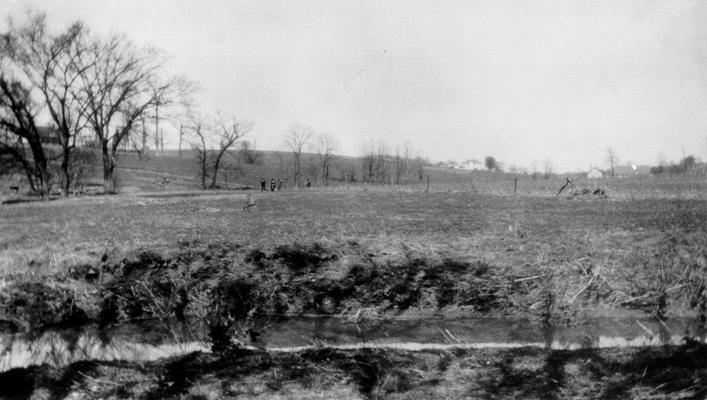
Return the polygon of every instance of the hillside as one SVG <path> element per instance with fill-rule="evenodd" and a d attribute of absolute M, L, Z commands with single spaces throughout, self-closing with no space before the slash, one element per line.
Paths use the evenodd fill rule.
<path fill-rule="evenodd" d="M 163 154 L 139 158 L 136 153 L 120 153 L 118 158 L 119 180 L 121 186 L 149 190 L 160 189 L 159 182 L 163 177 L 169 179 L 169 188 L 181 190 L 199 187 L 197 162 L 192 151 L 183 151 L 180 158 L 178 150 L 167 150 Z M 219 186 L 230 188 L 259 187 L 260 178 L 267 180 L 280 178 L 285 183 L 285 187 L 293 187 L 293 174 L 292 155 L 286 152 L 266 151 L 255 151 L 257 162 L 249 163 L 235 150 L 225 157 L 224 164 L 217 180 Z M 354 157 L 334 156 L 331 164 L 329 185 L 334 185 L 353 180 L 360 181 L 361 159 Z M 302 181 L 308 178 L 316 185 L 321 185 L 320 170 L 317 155 L 305 153 L 302 157 Z M 94 174 L 92 180 L 99 179 L 101 174 Z"/>

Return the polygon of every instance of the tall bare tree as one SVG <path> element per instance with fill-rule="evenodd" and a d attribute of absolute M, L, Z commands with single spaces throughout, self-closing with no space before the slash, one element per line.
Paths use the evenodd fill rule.
<path fill-rule="evenodd" d="M 192 116 L 192 123 L 189 127 L 193 134 L 195 140 L 192 144 L 192 148 L 197 162 L 197 169 L 202 189 L 206 189 L 207 187 L 206 183 L 209 172 L 208 157 L 208 150 L 207 143 L 208 133 L 203 119 L 197 116 Z"/>
<path fill-rule="evenodd" d="M 214 188 L 216 184 L 218 172 L 224 156 L 229 149 L 233 148 L 235 142 L 252 130 L 252 124 L 238 120 L 234 117 L 228 118 L 218 114 L 215 126 L 217 130 L 218 145 L 214 153 L 212 162 L 213 170 L 211 175 L 212 179 L 210 187 Z"/>
<path fill-rule="evenodd" d="M 95 134 L 102 153 L 104 189 L 107 193 L 115 190 L 114 177 L 116 162 L 116 153 L 119 146 L 134 130 L 134 125 L 143 118 L 157 105 L 170 104 L 178 98 L 185 86 L 183 80 L 176 78 L 163 78 L 164 71 L 164 59 L 159 51 L 148 48 L 140 49 L 136 47 L 123 35 L 113 35 L 105 39 L 96 39 L 89 44 L 84 54 L 80 57 L 82 69 L 80 75 L 81 84 L 80 91 L 83 108 L 89 125 Z"/>
<path fill-rule="evenodd" d="M 86 30 L 80 22 L 75 22 L 64 31 L 54 36 L 48 32 L 45 13 L 29 14 L 23 25 L 10 24 L 10 35 L 15 43 L 13 57 L 35 89 L 39 91 L 48 112 L 56 128 L 56 136 L 62 150 L 61 160 L 62 188 L 64 194 L 68 195 L 72 183 L 71 160 L 72 152 L 76 147 L 77 134 L 85 127 L 87 121 L 80 102 L 77 96 L 80 75 L 90 65 L 80 65 L 79 61 L 86 48 Z"/>
<path fill-rule="evenodd" d="M 300 184 L 302 163 L 302 152 L 309 142 L 312 136 L 311 128 L 303 125 L 293 125 L 285 136 L 284 141 L 286 145 L 291 151 L 293 156 L 294 178 L 295 187 L 299 188 Z"/>
<path fill-rule="evenodd" d="M 220 114 L 213 118 L 207 118 L 203 116 L 192 116 L 190 129 L 193 134 L 194 139 L 192 146 L 197 163 L 197 170 L 201 183 L 202 189 L 216 188 L 219 171 L 224 167 L 232 171 L 234 166 L 230 165 L 224 165 L 224 159 L 229 150 L 233 148 L 237 141 L 252 130 L 252 123 L 240 121 L 233 117 L 227 118 Z"/>
<path fill-rule="evenodd" d="M 16 71 L 9 56 L 12 51 L 13 41 L 7 35 L 0 36 L 0 131 L 3 140 L 0 140 L 0 154 L 9 155 L 24 168 L 32 190 L 47 200 L 50 186 L 50 177 L 47 157 L 42 146 L 40 135 L 36 122 L 40 107 L 32 96 L 30 87 L 26 82 L 16 77 L 14 71 Z M 30 151 L 25 151 L 27 145 Z"/>
<path fill-rule="evenodd" d="M 400 147 L 396 147 L 396 151 L 394 159 L 395 165 L 395 184 L 399 184 L 407 182 L 409 178 L 410 170 L 410 164 L 412 157 L 412 148 L 409 142 L 406 141 L 403 145 L 401 151 Z"/>
<path fill-rule="evenodd" d="M 330 174 L 331 163 L 333 158 L 333 152 L 337 150 L 338 144 L 337 138 L 329 134 L 320 134 L 316 139 L 315 150 L 317 154 L 318 162 L 320 169 L 321 177 L 321 181 L 324 186 L 328 186 L 328 182 Z"/>

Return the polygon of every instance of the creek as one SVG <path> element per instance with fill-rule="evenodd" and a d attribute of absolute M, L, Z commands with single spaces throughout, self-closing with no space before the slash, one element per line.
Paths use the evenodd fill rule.
<path fill-rule="evenodd" d="M 411 351 L 450 349 L 466 349 L 532 347 L 560 350 L 574 350 L 586 348 L 619 348 L 684 344 L 687 339 L 705 342 L 706 334 L 704 326 L 694 319 L 680 318 L 666 320 L 648 319 L 623 319 L 603 318 L 589 320 L 577 325 L 560 327 L 545 325 L 537 321 L 496 318 L 401 320 L 371 320 L 352 322 L 330 317 L 292 317 L 273 319 L 262 319 L 255 325 L 258 333 L 256 340 L 247 344 L 247 348 L 279 352 L 293 352 L 316 348 L 356 349 L 363 348 L 395 349 Z M 56 367 L 63 367 L 82 360 L 145 362 L 179 356 L 198 351 L 209 352 L 211 347 L 206 328 L 197 322 L 184 323 L 150 320 L 102 328 L 92 325 L 71 329 L 53 329 L 34 334 L 0 332 L 0 372 L 15 368 L 46 364 Z"/>

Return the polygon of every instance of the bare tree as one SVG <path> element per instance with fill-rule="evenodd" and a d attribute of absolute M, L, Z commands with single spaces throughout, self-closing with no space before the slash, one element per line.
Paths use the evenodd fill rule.
<path fill-rule="evenodd" d="M 3 140 L 0 140 L 0 154 L 9 155 L 25 170 L 31 189 L 46 199 L 49 192 L 50 182 L 50 174 L 48 168 L 48 160 L 42 145 L 39 131 L 36 123 L 39 107 L 32 97 L 31 90 L 26 83 L 13 76 L 11 62 L 8 56 L 12 50 L 8 48 L 13 45 L 8 37 L 0 37 L 0 92 L 0 132 Z M 30 151 L 25 150 L 27 145 Z"/>
<path fill-rule="evenodd" d="M 86 31 L 81 23 L 77 22 L 71 25 L 64 31 L 57 35 L 48 34 L 45 13 L 38 14 L 29 14 L 27 20 L 21 25 L 10 24 L 10 31 L 9 35 L 14 43 L 13 48 L 13 57 L 32 85 L 40 93 L 47 111 L 55 126 L 57 139 L 62 148 L 61 159 L 62 189 L 65 195 L 69 194 L 72 176 L 70 169 L 72 151 L 76 148 L 76 139 L 79 132 L 85 127 L 87 122 L 77 95 L 80 74 L 89 66 L 82 66 L 78 62 L 85 51 Z"/>
<path fill-rule="evenodd" d="M 89 125 L 93 130 L 101 148 L 103 165 L 104 191 L 111 192 L 115 190 L 114 177 L 116 162 L 115 157 L 120 144 L 134 131 L 134 125 L 148 114 L 151 108 L 173 102 L 185 88 L 184 81 L 176 78 L 162 78 L 164 62 L 161 53 L 154 49 L 137 49 L 125 36 L 114 35 L 104 40 L 97 39 L 90 43 L 81 57 L 80 92 L 83 109 Z"/>
<path fill-rule="evenodd" d="M 185 132 L 185 128 L 181 122 L 179 125 L 179 130 L 178 132 L 179 136 L 178 149 L 179 153 L 179 157 L 182 158 L 182 145 Z"/>
<path fill-rule="evenodd" d="M 201 188 L 205 190 L 207 186 L 206 184 L 209 173 L 208 156 L 207 139 L 208 135 L 205 122 L 199 116 L 192 116 L 192 123 L 189 127 L 193 134 L 195 140 L 192 144 L 192 148 L 197 162 L 197 170 L 200 180 Z"/>
<path fill-rule="evenodd" d="M 197 163 L 197 169 L 202 189 L 216 188 L 219 173 L 223 168 L 231 173 L 235 172 L 235 166 L 225 164 L 225 156 L 238 140 L 251 131 L 252 127 L 251 123 L 240 121 L 234 118 L 225 118 L 220 113 L 214 118 L 208 119 L 202 116 L 192 116 L 190 130 L 192 131 L 194 140 L 192 146 Z"/>
<path fill-rule="evenodd" d="M 615 178 L 615 172 L 614 165 L 618 163 L 618 158 L 612 148 L 608 147 L 610 148 L 607 148 L 607 162 L 608 162 L 610 166 L 611 176 L 613 178 Z"/>
<path fill-rule="evenodd" d="M 365 182 L 382 184 L 387 183 L 392 183 L 390 168 L 391 167 L 390 163 L 391 157 L 388 151 L 387 145 L 381 141 L 376 144 L 372 142 L 365 145 L 362 160 L 363 178 Z"/>
<path fill-rule="evenodd" d="M 338 143 L 335 137 L 329 134 L 322 134 L 317 137 L 315 148 L 317 154 L 319 167 L 320 167 L 321 181 L 324 186 L 328 186 L 331 164 L 333 156 L 333 152 L 338 148 Z"/>
<path fill-rule="evenodd" d="M 544 179 L 548 180 L 553 173 L 553 167 L 552 162 L 549 158 L 545 160 L 544 165 Z"/>
<path fill-rule="evenodd" d="M 394 156 L 395 166 L 395 183 L 399 184 L 408 182 L 410 173 L 410 165 L 412 160 L 413 154 L 412 148 L 409 142 L 406 141 L 403 145 L 401 151 L 400 147 L 396 147 L 395 158 Z"/>
<path fill-rule="evenodd" d="M 233 147 L 237 140 L 241 138 L 249 132 L 250 132 L 253 124 L 237 120 L 236 117 L 226 118 L 219 114 L 217 117 L 216 125 L 218 141 L 218 146 L 214 153 L 212 165 L 213 169 L 211 175 L 212 179 L 210 187 L 212 188 L 216 187 L 217 175 L 222 162 L 223 158 L 227 151 Z"/>
<path fill-rule="evenodd" d="M 310 140 L 312 135 L 310 128 L 303 125 L 293 125 L 284 138 L 285 143 L 292 153 L 293 155 L 294 179 L 295 187 L 299 189 L 301 175 L 302 159 L 302 154 L 303 150 Z"/>

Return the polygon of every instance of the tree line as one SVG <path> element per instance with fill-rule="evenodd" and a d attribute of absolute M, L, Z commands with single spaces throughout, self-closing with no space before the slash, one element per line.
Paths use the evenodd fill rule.
<path fill-rule="evenodd" d="M 195 89 L 194 84 L 169 72 L 166 56 L 156 48 L 136 45 L 123 34 L 98 35 L 90 30 L 79 20 L 57 31 L 49 30 L 46 13 L 30 11 L 18 21 L 10 19 L 7 30 L 0 33 L 0 175 L 19 172 L 26 178 L 32 192 L 46 199 L 54 186 L 67 196 L 89 168 L 99 165 L 102 170 L 103 191 L 110 193 L 117 191 L 117 156 L 120 151 L 132 150 L 141 158 L 146 156 L 150 135 L 154 140 L 155 150 L 165 147 L 161 121 L 169 118 L 178 129 L 178 146 L 181 158 L 183 142 L 190 146 L 199 183 L 203 189 L 218 187 L 218 178 L 238 173 L 240 163 L 256 164 L 262 162 L 262 154 L 254 150 L 254 143 L 241 140 L 253 129 L 253 124 L 222 113 L 204 114 L 191 104 L 190 95 Z M 304 175 L 327 186 L 332 179 L 380 184 L 402 184 L 422 181 L 426 159 L 414 154 L 409 142 L 392 150 L 384 144 L 369 145 L 363 153 L 358 171 L 349 164 L 340 166 L 333 177 L 334 155 L 340 146 L 335 136 L 327 133 L 315 133 L 307 125 L 294 125 L 284 135 L 283 140 L 292 157 L 288 160 L 280 159 L 280 169 L 287 181 L 292 177 L 295 188 L 302 186 Z M 239 158 L 234 164 L 231 152 L 235 149 Z"/>
<path fill-rule="evenodd" d="M 90 135 L 100 150 L 104 189 L 107 193 L 115 191 L 116 153 L 147 120 L 159 121 L 159 110 L 179 103 L 189 91 L 189 84 L 185 79 L 168 74 L 164 55 L 155 48 L 135 46 L 126 36 L 119 34 L 103 36 L 92 33 L 82 22 L 76 22 L 56 33 L 50 32 L 45 13 L 30 13 L 20 22 L 10 20 L 8 30 L 0 34 L 0 159 L 4 170 L 13 169 L 24 172 L 33 191 L 46 199 L 52 184 L 58 181 L 64 194 L 68 194 L 76 175 L 80 159 L 77 140 L 81 135 Z M 60 149 L 58 155 L 43 146 L 41 119 L 46 117 L 51 120 L 54 135 Z M 54 159 L 58 159 L 60 177 L 54 177 L 49 167 Z"/>

